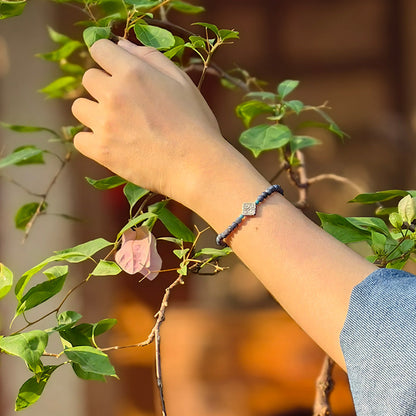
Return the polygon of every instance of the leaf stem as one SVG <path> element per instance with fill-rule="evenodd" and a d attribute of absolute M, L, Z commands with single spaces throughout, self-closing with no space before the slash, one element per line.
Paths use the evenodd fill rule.
<path fill-rule="evenodd" d="M 70 150 L 62 161 L 57 171 L 53 177 L 41 199 L 35 212 L 28 223 L 27 223 L 25 228 L 25 232 L 22 243 L 26 241 L 33 226 L 33 225 L 42 212 L 42 208 L 44 205 L 48 197 L 50 192 L 55 184 L 62 173 L 64 169 L 71 159 L 72 153 Z"/>

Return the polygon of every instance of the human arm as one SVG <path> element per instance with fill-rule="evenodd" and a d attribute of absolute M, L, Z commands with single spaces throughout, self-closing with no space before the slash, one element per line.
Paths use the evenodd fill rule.
<path fill-rule="evenodd" d="M 124 41 L 121 47 L 102 39 L 91 48 L 91 55 L 106 72 L 96 69 L 87 72 L 82 83 L 96 101 L 80 99 L 73 104 L 74 115 L 93 131 L 78 133 L 74 142 L 78 150 L 128 180 L 177 200 L 204 218 L 216 231 L 221 232 L 240 214 L 241 203 L 254 201 L 260 193 L 270 185 L 245 158 L 223 139 L 214 116 L 189 78 L 159 52 L 147 48 L 134 46 Z M 244 223 L 228 240 L 234 251 L 305 331 L 344 368 L 344 362 L 339 343 L 339 335 L 347 313 L 349 298 L 353 287 L 373 271 L 375 267 L 331 237 L 307 219 L 280 195 L 274 194 L 259 206 L 257 215 Z"/>

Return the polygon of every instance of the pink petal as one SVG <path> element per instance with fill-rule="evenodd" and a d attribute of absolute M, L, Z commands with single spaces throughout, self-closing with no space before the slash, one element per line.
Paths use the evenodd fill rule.
<path fill-rule="evenodd" d="M 121 247 L 115 255 L 115 259 L 118 265 L 126 272 L 130 274 L 134 274 L 139 273 L 150 280 L 153 280 L 158 274 L 161 268 L 162 260 L 157 251 L 156 246 L 156 239 L 144 225 L 134 230 L 128 230 L 123 234 Z"/>
<path fill-rule="evenodd" d="M 125 243 L 122 246 L 116 254 L 115 259 L 118 265 L 126 272 L 130 274 L 134 274 L 141 271 L 143 268 L 148 256 L 148 247 L 142 247 L 139 240 L 130 240 Z"/>
<path fill-rule="evenodd" d="M 152 280 L 157 277 L 158 274 L 161 269 L 162 263 L 162 259 L 158 252 L 157 253 L 156 242 L 155 236 L 151 235 L 152 236 L 150 249 L 149 254 L 149 265 L 147 266 L 149 270 L 149 274 L 145 275 L 146 279 Z"/>
<path fill-rule="evenodd" d="M 131 240 L 135 240 L 136 238 L 136 230 L 129 229 L 123 233 L 122 238 L 122 242 L 121 240 L 122 245 L 126 242 Z"/>

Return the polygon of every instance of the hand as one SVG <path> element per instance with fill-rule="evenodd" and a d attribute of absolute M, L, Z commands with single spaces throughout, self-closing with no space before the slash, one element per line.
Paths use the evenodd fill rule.
<path fill-rule="evenodd" d="M 224 169 L 221 163 L 228 163 L 234 158 L 240 159 L 239 155 L 222 137 L 215 117 L 189 77 L 161 53 L 148 47 L 137 46 L 123 39 L 117 45 L 107 40 L 99 40 L 90 49 L 91 56 L 102 69 L 95 68 L 87 70 L 83 78 L 84 87 L 96 101 L 84 98 L 77 99 L 73 104 L 72 110 L 75 117 L 92 131 L 78 133 L 74 139 L 74 145 L 80 152 L 108 168 L 115 173 L 130 181 L 153 191 L 167 195 L 189 206 L 195 189 L 203 187 L 203 181 L 212 181 L 217 171 Z"/>

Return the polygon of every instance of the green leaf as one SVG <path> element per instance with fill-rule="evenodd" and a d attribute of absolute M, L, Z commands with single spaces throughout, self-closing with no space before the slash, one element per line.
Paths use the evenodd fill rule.
<path fill-rule="evenodd" d="M 289 109 L 293 110 L 296 114 L 298 114 L 302 111 L 304 107 L 304 103 L 302 101 L 296 100 L 289 100 L 291 101 L 287 101 L 284 103 Z"/>
<path fill-rule="evenodd" d="M 112 189 L 127 183 L 127 181 L 118 176 L 115 176 L 117 175 L 105 178 L 96 180 L 88 177 L 85 177 L 86 181 L 95 188 L 101 190 L 105 190 Z"/>
<path fill-rule="evenodd" d="M 380 191 L 375 193 L 366 193 L 360 194 L 350 201 L 348 202 L 354 202 L 364 204 L 373 204 L 379 202 L 387 201 L 393 199 L 397 197 L 403 197 L 409 194 L 409 191 L 399 190 L 388 190 L 384 191 Z"/>
<path fill-rule="evenodd" d="M 379 232 L 387 236 L 390 236 L 390 232 L 384 221 L 382 219 L 373 217 L 347 217 L 346 219 L 352 224 L 356 227 L 365 230 L 374 231 Z"/>
<path fill-rule="evenodd" d="M 321 144 L 319 140 L 309 136 L 293 136 L 290 141 L 291 152 L 294 153 L 298 150 L 300 150 L 309 147 L 315 146 Z"/>
<path fill-rule="evenodd" d="M 61 330 L 58 330 L 63 344 L 65 348 L 68 347 L 83 346 L 87 345 L 88 346 L 92 346 L 92 341 L 91 337 L 92 331 L 92 324 L 83 323 L 78 325 L 74 327 L 65 328 Z"/>
<path fill-rule="evenodd" d="M 69 76 L 65 76 L 57 79 L 53 81 L 45 87 L 40 90 L 38 90 L 48 96 L 48 98 L 61 98 L 66 96 L 66 95 L 80 86 L 81 81 L 79 77 Z"/>
<path fill-rule="evenodd" d="M 196 49 L 205 49 L 206 47 L 206 39 L 202 38 L 204 37 L 199 36 L 191 35 L 193 36 L 189 36 L 189 39 L 193 48 Z"/>
<path fill-rule="evenodd" d="M 0 19 L 4 19 L 17 16 L 21 14 L 23 11 L 26 4 L 26 0 L 1 0 L 0 3 Z"/>
<path fill-rule="evenodd" d="M 100 381 L 104 382 L 106 380 L 105 376 L 91 372 L 84 371 L 79 364 L 75 363 L 72 363 L 72 367 L 74 372 L 77 376 L 78 377 L 85 380 L 89 380 Z"/>
<path fill-rule="evenodd" d="M 277 91 L 281 99 L 283 99 L 289 94 L 299 85 L 299 81 L 297 80 L 285 80 L 278 85 Z"/>
<path fill-rule="evenodd" d="M 195 25 L 201 26 L 208 29 L 214 33 L 218 38 L 220 38 L 220 34 L 219 30 L 217 26 L 213 24 L 202 22 L 196 22 L 192 24 Z"/>
<path fill-rule="evenodd" d="M 320 218 L 321 224 L 324 230 L 340 241 L 345 244 L 362 241 L 369 241 L 371 238 L 371 233 L 362 229 L 358 228 L 345 218 L 337 214 L 333 214 L 317 213 L 319 218 Z"/>
<path fill-rule="evenodd" d="M 152 205 L 148 207 L 149 211 L 157 215 L 158 218 L 173 236 L 186 242 L 195 242 L 195 236 L 193 232 L 178 218 L 169 210 L 166 207 L 166 202 L 163 201 Z"/>
<path fill-rule="evenodd" d="M 376 254 L 381 254 L 385 252 L 385 248 L 387 239 L 386 235 L 373 231 L 371 233 L 371 244 L 370 242 L 371 247 Z"/>
<path fill-rule="evenodd" d="M 83 67 L 77 64 L 73 64 L 65 61 L 63 61 L 59 63 L 60 68 L 62 71 L 75 76 L 80 76 L 84 74 L 85 70 Z"/>
<path fill-rule="evenodd" d="M 111 364 L 107 355 L 104 353 L 92 347 L 88 346 L 78 346 L 76 347 L 71 347 L 64 350 L 65 355 L 74 363 L 78 364 L 83 371 L 100 375 L 105 376 L 110 376 L 117 377 L 114 368 Z"/>
<path fill-rule="evenodd" d="M 111 276 L 118 275 L 122 270 L 115 262 L 111 261 L 100 260 L 98 264 L 94 269 L 91 274 L 91 275 L 96 276 Z"/>
<path fill-rule="evenodd" d="M 24 360 L 29 370 L 35 373 L 41 373 L 43 369 L 43 365 L 40 359 L 48 343 L 48 335 L 45 331 L 37 330 L 32 331 L 0 338 L 0 349 L 10 355 L 17 356 Z"/>
<path fill-rule="evenodd" d="M 138 40 L 144 45 L 160 50 L 166 50 L 172 48 L 175 44 L 175 39 L 172 33 L 165 29 L 155 26 L 148 25 L 144 25 L 140 23 L 136 23 L 134 26 L 134 31 Z"/>
<path fill-rule="evenodd" d="M 157 240 L 161 240 L 173 243 L 181 247 L 183 246 L 183 240 L 172 237 L 158 237 Z"/>
<path fill-rule="evenodd" d="M 174 0 L 169 3 L 169 4 L 173 9 L 186 14 L 197 14 L 202 12 L 205 11 L 205 8 L 201 6 L 196 6 L 187 2 L 182 1 L 178 0 Z"/>
<path fill-rule="evenodd" d="M 44 367 L 42 371 L 38 375 L 34 376 L 29 379 L 20 387 L 18 395 L 15 404 L 15 411 L 22 410 L 37 402 L 44 390 L 44 389 L 52 374 L 59 366 L 51 366 L 49 365 Z"/>
<path fill-rule="evenodd" d="M 236 108 L 236 115 L 241 118 L 246 128 L 248 128 L 252 120 L 257 116 L 261 114 L 273 114 L 274 110 L 272 106 L 262 101 L 254 100 L 249 100 L 251 101 L 246 101 L 240 104 Z"/>
<path fill-rule="evenodd" d="M 32 202 L 24 205 L 19 208 L 15 216 L 15 227 L 18 229 L 25 230 L 26 227 L 38 210 L 40 204 L 36 202 Z M 44 213 L 48 207 L 45 201 L 40 208 L 39 212 Z"/>
<path fill-rule="evenodd" d="M 45 127 L 35 126 L 15 125 L 3 122 L 0 122 L 0 126 L 16 132 L 23 133 L 33 133 L 45 131 L 51 133 L 56 137 L 59 137 L 59 134 L 53 130 Z"/>
<path fill-rule="evenodd" d="M 222 249 L 208 248 L 204 248 L 195 253 L 194 258 L 198 257 L 203 256 L 201 255 L 207 256 L 213 259 L 226 256 L 232 253 L 233 252 L 231 248 L 230 247 L 226 247 Z"/>
<path fill-rule="evenodd" d="M 114 244 L 102 238 L 96 238 L 98 239 L 91 240 L 85 243 L 63 250 L 59 251 L 55 251 L 55 255 L 53 256 L 53 260 L 58 261 L 64 260 L 73 263 L 77 263 L 85 260 L 91 258 L 95 254 L 105 248 Z"/>
<path fill-rule="evenodd" d="M 93 338 L 94 338 L 108 331 L 117 323 L 117 319 L 104 319 L 94 324 L 85 323 L 80 324 L 74 327 L 68 326 L 60 328 L 60 326 L 57 327 L 62 339 L 68 342 L 68 346 L 81 346 L 85 345 L 89 346 L 93 346 Z"/>
<path fill-rule="evenodd" d="M 387 260 L 392 262 L 391 268 L 400 268 L 404 266 L 398 266 L 397 261 L 400 263 L 403 257 L 407 257 L 405 260 L 406 262 L 410 254 L 414 247 L 415 241 L 410 239 L 407 239 L 400 242 L 394 241 L 389 247 L 390 253 Z M 397 259 L 398 256 L 401 259 Z"/>
<path fill-rule="evenodd" d="M 177 272 L 178 272 L 178 274 L 182 276 L 186 276 L 188 272 L 187 262 L 185 261 L 180 264 L 180 267 Z"/>
<path fill-rule="evenodd" d="M 64 311 L 57 316 L 57 321 L 58 325 L 51 330 L 56 331 L 63 331 L 69 329 L 82 318 L 82 315 L 77 312 L 73 311 Z"/>
<path fill-rule="evenodd" d="M 9 292 L 13 284 L 13 272 L 2 263 L 0 261 L 0 299 L 6 296 L 8 292 Z"/>
<path fill-rule="evenodd" d="M 66 268 L 66 273 L 62 275 L 51 280 L 46 281 L 36 285 L 29 290 L 19 301 L 16 310 L 15 317 L 19 316 L 24 312 L 33 308 L 43 303 L 54 296 L 61 291 L 68 273 L 68 268 Z"/>
<path fill-rule="evenodd" d="M 408 223 L 409 224 L 413 223 L 412 222 L 416 217 L 416 198 L 412 198 L 412 196 L 408 195 L 407 195 L 399 201 L 398 206 L 398 211 L 399 215 L 403 218 L 403 221 Z"/>
<path fill-rule="evenodd" d="M 117 241 L 119 240 L 124 232 L 129 229 L 148 219 L 152 218 L 156 218 L 157 216 L 156 214 L 151 212 L 147 212 L 140 215 L 129 220 L 127 224 L 121 229 L 117 236 Z"/>
<path fill-rule="evenodd" d="M 167 58 L 172 59 L 176 56 L 180 58 L 181 58 L 186 47 L 185 43 L 183 39 L 176 36 L 175 37 L 175 46 L 164 52 L 164 54 Z"/>
<path fill-rule="evenodd" d="M 189 250 L 189 248 L 185 248 L 187 249 L 177 249 L 173 250 L 174 255 L 180 259 L 184 258 L 188 252 Z"/>
<path fill-rule="evenodd" d="M 257 157 L 264 151 L 281 148 L 289 142 L 292 136 L 290 129 L 286 126 L 282 125 L 270 125 L 262 124 L 244 131 L 241 135 L 239 140 L 242 145 L 251 150 L 254 156 Z"/>
<path fill-rule="evenodd" d="M 16 149 L 10 154 L 4 158 L 0 159 L 0 169 L 11 165 L 20 165 L 34 163 L 43 163 L 43 158 L 42 159 L 43 150 L 40 149 L 32 145 L 21 147 Z M 42 162 L 39 162 L 40 159 Z"/>
<path fill-rule="evenodd" d="M 125 195 L 130 207 L 130 215 L 135 204 L 142 198 L 150 192 L 150 191 L 147 190 L 132 183 L 128 182 L 124 187 L 123 190 L 124 195 Z"/>
<path fill-rule="evenodd" d="M 54 51 L 46 53 L 42 53 L 36 54 L 36 56 L 48 61 L 58 62 L 69 57 L 72 53 L 84 45 L 80 42 L 75 40 L 71 40 L 66 42 L 62 47 Z"/>
<path fill-rule="evenodd" d="M 83 125 L 71 126 L 73 125 L 70 125 L 66 126 L 62 126 L 61 129 L 65 138 L 69 139 L 73 139 L 75 135 L 79 132 L 83 131 L 84 127 L 85 128 Z"/>
<path fill-rule="evenodd" d="M 239 39 L 239 32 L 234 30 L 224 29 L 220 29 L 219 32 L 219 36 L 220 38 L 223 42 L 230 39 Z"/>
<path fill-rule="evenodd" d="M 99 251 L 114 244 L 102 238 L 98 238 L 74 247 L 60 251 L 56 251 L 54 255 L 44 260 L 40 263 L 27 271 L 20 278 L 15 287 L 15 295 L 18 300 L 22 298 L 24 289 L 32 277 L 41 270 L 48 264 L 55 261 L 65 261 L 71 263 L 78 263 L 88 259 Z"/>
<path fill-rule="evenodd" d="M 345 136 L 347 136 L 339 127 L 331 117 L 325 112 L 320 108 L 313 106 L 304 106 L 305 111 L 306 110 L 311 110 L 316 112 L 329 124 L 324 126 L 327 128 L 327 129 L 341 138 Z"/>
<path fill-rule="evenodd" d="M 270 92 L 262 91 L 254 91 L 256 92 L 251 92 L 247 94 L 246 95 L 247 98 L 260 99 L 258 100 L 269 101 L 275 102 L 277 97 L 276 94 Z"/>
<path fill-rule="evenodd" d="M 83 39 L 88 48 L 92 46 L 97 40 L 102 39 L 107 39 L 110 37 L 111 33 L 111 28 L 109 27 L 104 27 L 90 26 L 83 31 Z"/>
<path fill-rule="evenodd" d="M 380 216 L 387 216 L 394 212 L 397 213 L 397 207 L 388 207 L 378 206 L 380 207 L 376 207 L 375 214 L 375 215 Z"/>
<path fill-rule="evenodd" d="M 389 214 L 389 221 L 393 227 L 400 230 L 403 224 L 403 219 L 401 215 L 397 212 L 393 212 Z"/>
<path fill-rule="evenodd" d="M 117 319 L 107 318 L 102 320 L 101 320 L 93 325 L 92 327 L 91 336 L 95 337 L 100 335 L 108 331 L 117 324 Z"/>
<path fill-rule="evenodd" d="M 48 32 L 49 36 L 55 43 L 64 44 L 71 42 L 72 40 L 71 38 L 54 30 L 52 27 L 48 26 Z"/>
<path fill-rule="evenodd" d="M 135 9 L 141 11 L 141 12 L 150 10 L 151 9 L 161 3 L 157 0 L 124 0 L 125 2 L 126 3 L 135 7 Z"/>
<path fill-rule="evenodd" d="M 54 266 L 49 268 L 43 272 L 44 274 L 48 279 L 48 280 L 52 280 L 57 278 L 68 274 L 68 266 L 64 265 L 65 266 Z"/>
<path fill-rule="evenodd" d="M 40 153 L 34 156 L 25 159 L 15 163 L 15 165 L 19 166 L 31 164 L 44 164 L 43 151 L 40 152 Z M 30 145 L 26 145 L 28 146 L 23 146 L 16 148 L 13 152 L 13 153 L 28 149 L 32 149 L 41 150 L 36 148 L 36 146 Z"/>

